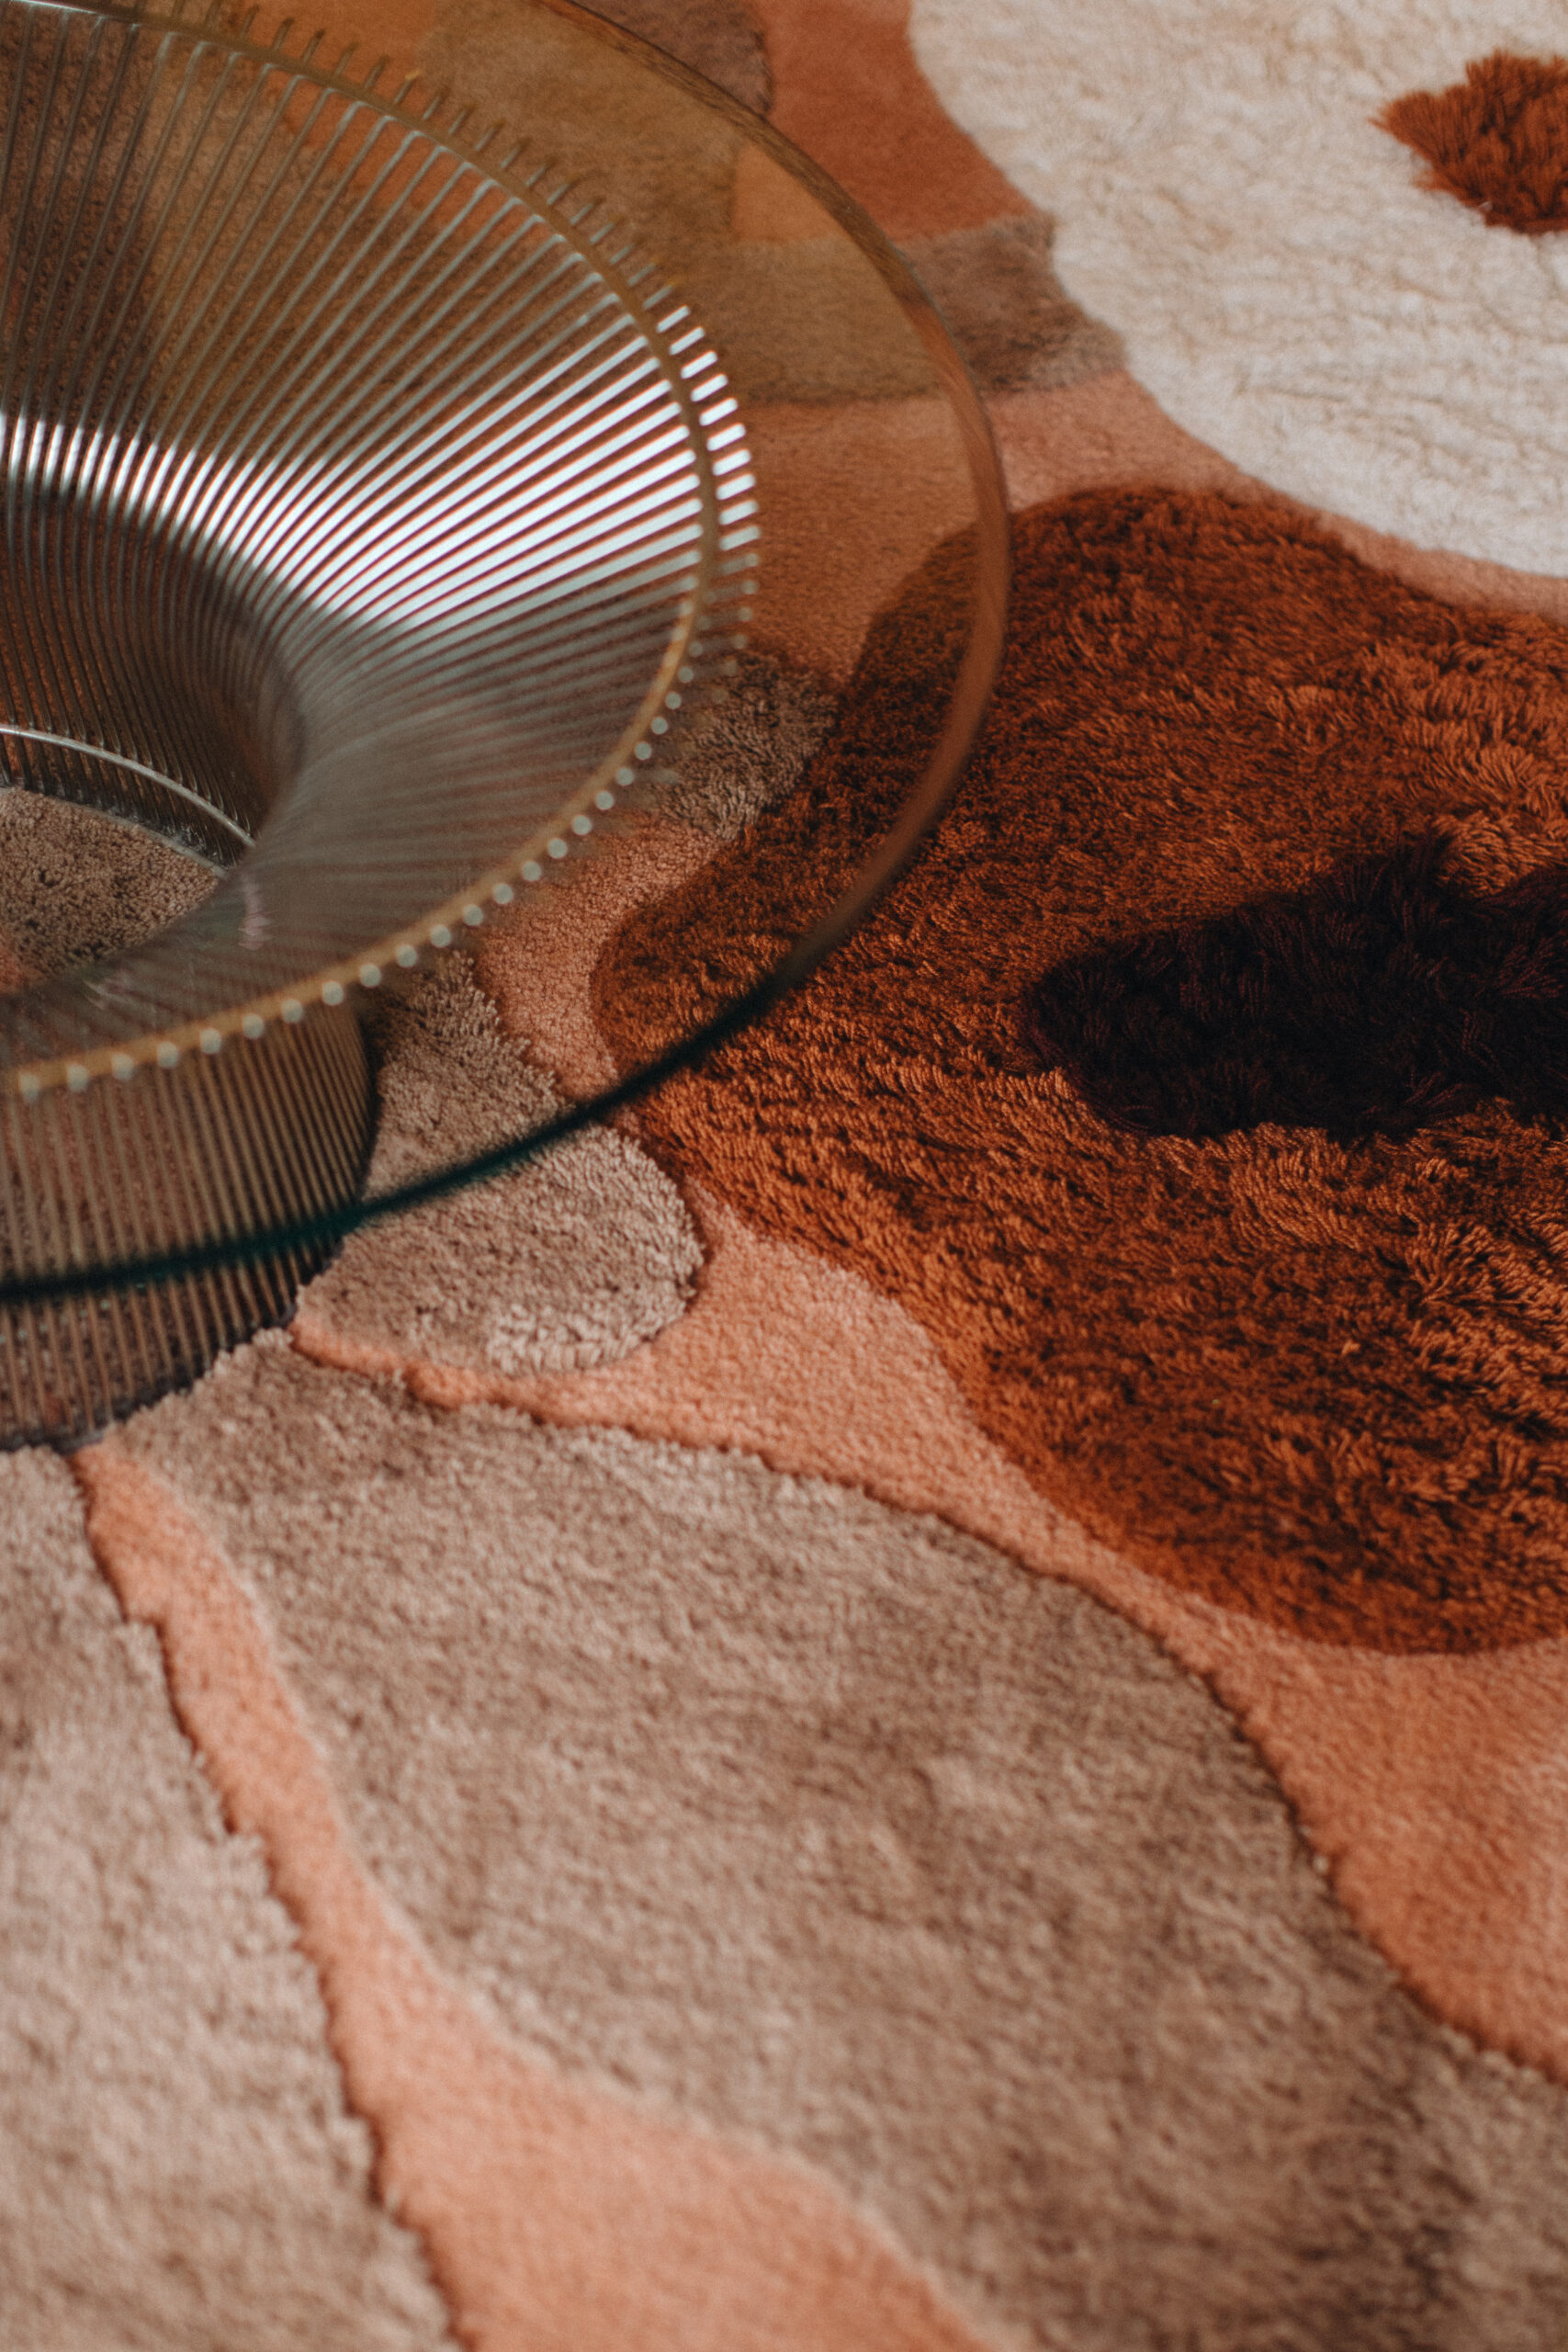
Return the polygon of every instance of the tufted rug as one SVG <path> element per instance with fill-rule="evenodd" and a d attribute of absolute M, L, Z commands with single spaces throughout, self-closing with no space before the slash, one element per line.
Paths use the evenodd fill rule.
<path fill-rule="evenodd" d="M 771 117 L 870 209 L 942 304 L 987 401 L 1014 510 L 1015 607 L 992 711 L 942 828 L 858 934 L 777 1012 L 643 1106 L 506 1181 L 355 1238 L 275 1332 L 78 1454 L 0 1460 L 0 2342 L 15 2352 L 1560 2352 L 1568 2339 L 1568 33 L 1540 0 L 654 0 L 612 11 Z M 755 646 L 669 806 L 526 924 L 498 925 L 378 1012 L 378 1183 L 499 1138 L 595 1087 L 750 968 L 748 891 L 827 831 L 847 855 L 900 781 L 888 714 L 917 712 L 953 616 L 937 515 L 925 560 L 864 617 Z M 175 912 L 189 874 L 153 844 L 17 793 L 0 795 L 0 983 L 11 987 Z M 508 0 L 356 0 L 333 17 L 499 114 L 527 63 Z"/>

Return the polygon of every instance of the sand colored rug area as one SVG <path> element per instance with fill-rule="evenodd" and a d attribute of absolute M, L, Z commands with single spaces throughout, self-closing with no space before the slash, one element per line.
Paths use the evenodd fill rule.
<path fill-rule="evenodd" d="M 1560 2352 L 1568 2333 L 1568 585 L 1556 445 L 1568 121 L 1551 11 L 1388 1 L 1281 13 L 1211 0 L 626 0 L 615 12 L 771 116 L 871 209 L 942 301 L 987 403 L 1015 510 L 1016 605 L 992 711 L 943 824 L 862 931 L 776 1013 L 641 1108 L 501 1182 L 355 1238 L 276 1331 L 74 1456 L 1 1463 L 0 2342 L 12 2352 Z M 766 534 L 802 530 L 800 449 L 832 459 L 840 569 L 752 650 L 667 803 L 558 889 L 378 1002 L 376 1189 L 541 1122 L 754 967 L 760 908 L 785 909 L 808 842 L 853 849 L 902 784 L 897 742 L 950 649 L 953 518 L 920 470 L 922 420 L 900 391 L 848 413 L 807 303 L 821 397 L 782 411 L 751 388 Z M 154 927 L 208 886 L 188 860 L 61 805 L 0 791 L 0 981 L 11 988 Z M 494 112 L 530 69 L 509 0 L 365 3 L 333 17 Z M 832 297 L 821 256 L 739 175 L 677 191 L 741 230 L 769 286 Z M 868 434 L 905 451 L 914 569 L 863 503 Z"/>

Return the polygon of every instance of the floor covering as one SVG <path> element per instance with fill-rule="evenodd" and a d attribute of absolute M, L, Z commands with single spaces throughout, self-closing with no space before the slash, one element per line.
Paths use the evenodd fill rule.
<path fill-rule="evenodd" d="M 763 111 L 867 206 L 942 303 L 986 400 L 1013 509 L 1015 605 L 992 709 L 942 826 L 862 930 L 770 1018 L 640 1107 L 502 1182 L 356 1237 L 273 1331 L 78 1453 L 0 1459 L 0 2340 L 18 2352 L 1562 2352 L 1568 2319 L 1568 1139 L 1557 1032 L 1568 1002 L 1567 81 L 1560 10 L 1528 0 L 619 0 L 614 13 Z M 515 1132 L 600 1086 L 755 966 L 757 876 L 780 899 L 806 837 L 856 846 L 903 784 L 891 714 L 918 713 L 953 626 L 952 520 L 921 493 L 918 419 L 887 399 L 928 551 L 897 578 L 856 534 L 856 434 L 828 391 L 809 413 L 752 413 L 768 531 L 791 529 L 789 436 L 813 434 L 840 470 L 845 578 L 750 652 L 669 803 L 527 918 L 496 923 L 378 1009 L 377 1186 Z M 0 983 L 13 987 L 166 920 L 191 888 L 183 862 L 127 832 L 14 793 L 0 797 Z M 366 28 L 496 111 L 526 63 L 508 0 L 363 0 Z M 808 297 L 821 257 L 759 209 L 757 266 Z"/>

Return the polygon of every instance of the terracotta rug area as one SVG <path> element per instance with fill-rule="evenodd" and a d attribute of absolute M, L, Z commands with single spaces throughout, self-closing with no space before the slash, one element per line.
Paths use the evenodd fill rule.
<path fill-rule="evenodd" d="M 795 999 L 641 1109 L 502 1182 L 353 1240 L 275 1332 L 78 1454 L 0 1462 L 7 1573 L 0 1590 L 0 2341 L 28 2352 L 1558 2352 L 1568 2338 L 1568 574 L 1556 387 L 1568 277 L 1568 85 L 1549 9 L 1376 0 L 1290 15 L 1234 0 L 623 0 L 615 12 L 771 116 L 871 209 L 942 303 L 988 404 L 1015 510 L 1015 612 L 991 715 L 942 826 L 870 921 Z M 890 579 L 845 527 L 845 577 L 749 655 L 667 805 L 563 888 L 378 1003 L 376 1188 L 542 1121 L 749 973 L 808 840 L 854 847 L 903 783 L 889 713 L 918 713 L 952 641 L 953 567 L 908 401 L 846 417 L 826 376 L 817 406 L 751 413 L 774 532 L 795 528 L 789 448 L 818 435 L 853 517 L 863 435 L 904 447 L 927 560 Z M 174 853 L 62 805 L 0 791 L 0 983 L 10 988 L 167 921 L 208 879 Z M 335 16 L 495 112 L 528 65 L 508 0 L 338 8 Z M 731 213 L 809 324 L 825 265 L 738 180 L 682 192 Z"/>

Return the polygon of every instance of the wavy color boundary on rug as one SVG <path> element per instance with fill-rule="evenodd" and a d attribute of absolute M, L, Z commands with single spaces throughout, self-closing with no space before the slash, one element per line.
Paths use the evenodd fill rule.
<path fill-rule="evenodd" d="M 197 1515 L 248 1596 L 367 1870 L 443 1973 L 546 2067 L 817 2173 L 890 2231 L 982 2335 L 1105 2352 L 1193 2327 L 1235 2344 L 1265 2311 L 1287 2340 L 1386 2350 L 1396 2312 L 1413 2346 L 1464 2341 L 1499 2352 L 1560 2316 L 1568 2290 L 1568 2115 L 1562 2092 L 1498 2066 L 1416 2015 L 1329 1900 L 1269 1780 L 1222 1710 L 1120 1614 L 943 1527 L 737 1453 L 644 1444 L 623 1431 L 552 1431 L 493 1407 L 434 1412 L 390 1384 L 344 1380 L 273 1340 L 246 1350 L 114 1441 Z"/>
<path fill-rule="evenodd" d="M 390 2210 L 422 2235 L 461 2337 L 478 2352 L 577 2352 L 596 2344 L 676 2352 L 980 2352 L 976 2340 L 879 2235 L 813 2177 L 558 2078 L 510 2049 L 439 1979 L 404 1929 L 393 1923 L 346 1840 L 329 1781 L 283 1687 L 254 1612 L 215 1545 L 155 1476 L 117 1453 L 113 1438 L 74 1458 L 95 1551 L 129 1616 L 158 1632 L 176 1713 L 211 1774 L 233 1829 L 260 1838 L 276 1892 L 299 1923 L 302 1948 L 318 1970 L 350 2101 L 378 2134 L 379 2186 Z"/>
<path fill-rule="evenodd" d="M 1118 367 L 1079 382 L 1006 390 L 988 401 L 988 411 L 1006 474 L 1010 510 L 1019 512 L 1085 491 L 1160 488 L 1190 493 L 1218 492 L 1240 502 L 1288 504 L 1271 489 L 1174 422 L 1124 368 Z M 1295 508 L 1372 569 L 1444 603 L 1529 613 L 1568 624 L 1568 580 L 1513 569 L 1450 549 L 1425 548 L 1327 510 Z"/>
<path fill-rule="evenodd" d="M 693 1188 L 708 1257 L 694 1306 L 635 1357 L 593 1372 L 522 1382 L 355 1343 L 302 1309 L 289 1337 L 317 1364 L 400 1383 L 422 1401 L 451 1410 L 479 1402 L 509 1406 L 560 1427 L 604 1426 L 692 1446 L 739 1446 L 782 1472 L 831 1478 L 907 1510 L 934 1512 L 1045 1575 L 1077 1583 L 1163 1642 L 1230 1708 L 1281 1785 L 1354 1922 L 1437 2015 L 1507 2054 L 1568 2081 L 1568 1954 L 1555 1926 L 1568 1899 L 1568 1770 L 1560 1734 L 1568 1702 L 1568 1640 L 1471 1657 L 1382 1656 L 1312 1644 L 1184 1592 L 1119 1556 L 1055 1509 L 982 1430 L 923 1329 L 903 1309 L 820 1255 L 765 1238 Z"/>

